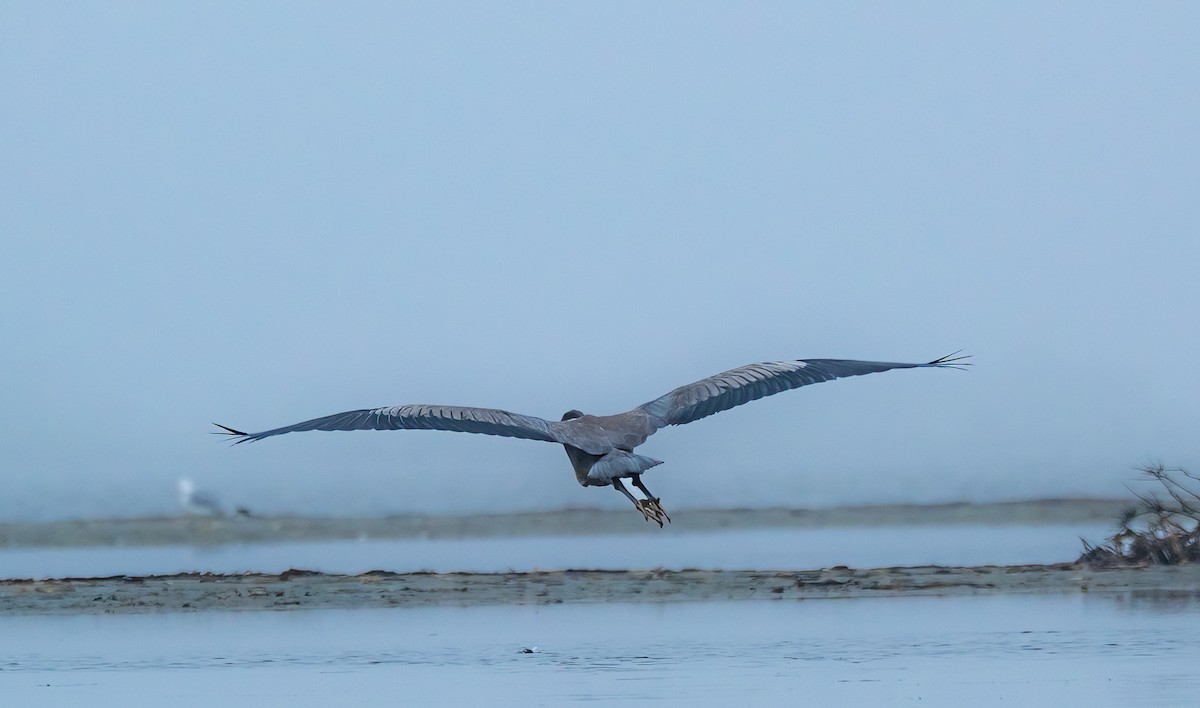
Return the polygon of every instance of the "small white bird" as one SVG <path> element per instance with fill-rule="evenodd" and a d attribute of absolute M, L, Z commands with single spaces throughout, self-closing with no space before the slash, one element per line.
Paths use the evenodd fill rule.
<path fill-rule="evenodd" d="M 187 477 L 183 477 L 178 480 L 179 504 L 185 513 L 198 516 L 222 517 L 226 515 L 226 511 L 220 501 L 214 496 L 204 491 L 197 490 L 193 480 Z"/>

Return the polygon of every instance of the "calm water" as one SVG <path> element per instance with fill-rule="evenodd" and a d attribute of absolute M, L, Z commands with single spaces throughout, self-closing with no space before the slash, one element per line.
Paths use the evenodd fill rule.
<path fill-rule="evenodd" d="M 1073 560 L 1081 553 L 1080 536 L 1098 540 L 1110 532 L 1109 525 L 1076 524 L 1033 526 L 891 526 L 814 529 L 762 529 L 684 533 L 670 530 L 642 535 L 376 540 L 234 545 L 0 550 L 0 577 L 15 578 L 164 574 L 191 571 L 226 572 L 258 571 L 276 573 L 293 567 L 350 574 L 378 569 L 400 572 L 425 570 L 492 572 L 567 569 L 802 569 L 845 565 L 855 567 L 1048 563 Z"/>
<path fill-rule="evenodd" d="M 101 616 L 0 617 L 0 692 L 8 705 L 69 706 L 121 706 L 165 703 L 177 706 L 250 705 L 326 706 L 463 705 L 657 705 L 700 706 L 805 704 L 963 706 L 1020 705 L 1193 706 L 1200 687 L 1194 659 L 1200 647 L 1200 599 L 1191 594 L 1088 595 L 885 598 L 783 602 L 623 604 Z"/>

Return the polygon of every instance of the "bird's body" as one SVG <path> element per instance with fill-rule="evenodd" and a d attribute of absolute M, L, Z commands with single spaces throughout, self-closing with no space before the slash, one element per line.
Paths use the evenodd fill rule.
<path fill-rule="evenodd" d="M 246 433 L 224 426 L 219 426 L 240 443 L 298 431 L 432 429 L 489 434 L 563 444 L 581 486 L 613 486 L 631 500 L 645 518 L 661 524 L 667 517 L 659 502 L 641 482 L 641 474 L 662 462 L 632 452 L 652 434 L 668 425 L 682 425 L 762 397 L 814 383 L 901 368 L 957 368 L 965 365 L 963 358 L 952 355 L 926 363 L 901 363 L 827 359 L 780 361 L 746 365 L 681 387 L 629 411 L 615 415 L 593 416 L 571 409 L 558 422 L 496 409 L 421 404 L 349 411 L 257 433 Z M 647 496 L 637 500 L 620 482 L 627 478 Z"/>

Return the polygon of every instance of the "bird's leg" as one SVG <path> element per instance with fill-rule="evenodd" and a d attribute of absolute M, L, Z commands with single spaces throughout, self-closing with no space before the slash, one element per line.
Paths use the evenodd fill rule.
<path fill-rule="evenodd" d="M 638 499 L 632 495 L 629 491 L 622 483 L 619 478 L 612 480 L 612 486 L 628 498 L 637 508 L 641 509 Z"/>
<path fill-rule="evenodd" d="M 637 510 L 643 514 L 645 520 L 652 520 L 659 524 L 660 528 L 663 525 L 661 519 L 649 500 L 644 500 L 634 497 L 624 485 L 619 478 L 615 478 L 612 481 L 612 486 L 626 496 L 634 505 Z"/>
<path fill-rule="evenodd" d="M 632 475 L 631 480 L 635 487 L 636 487 L 646 495 L 648 501 L 651 505 L 653 510 L 656 515 L 666 519 L 669 524 L 671 520 L 661 505 L 661 499 L 654 496 L 642 482 L 639 475 Z M 662 525 L 660 520 L 660 526 Z"/>

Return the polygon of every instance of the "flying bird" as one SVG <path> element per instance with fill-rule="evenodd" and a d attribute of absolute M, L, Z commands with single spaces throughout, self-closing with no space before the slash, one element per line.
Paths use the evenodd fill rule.
<path fill-rule="evenodd" d="M 814 359 L 766 362 L 743 366 L 688 384 L 626 412 L 608 416 L 594 416 L 570 409 L 558 422 L 496 409 L 418 404 L 348 411 L 258 433 L 248 433 L 215 423 L 226 434 L 241 443 L 293 432 L 310 431 L 428 429 L 476 433 L 544 441 L 563 445 L 581 486 L 612 486 L 630 500 L 647 521 L 670 521 L 658 498 L 651 493 L 640 479 L 643 473 L 663 462 L 632 452 L 660 428 L 689 423 L 763 397 L 811 384 L 847 377 L 906 368 L 960 368 L 970 365 L 957 352 L 926 363 L 903 363 L 829 359 Z M 621 481 L 627 479 L 646 496 L 643 500 L 635 497 Z"/>

